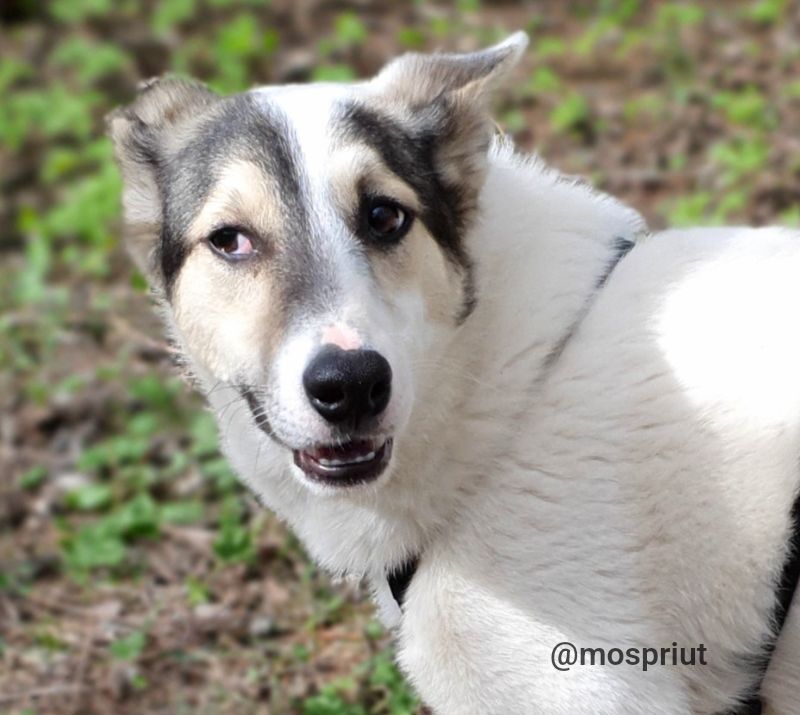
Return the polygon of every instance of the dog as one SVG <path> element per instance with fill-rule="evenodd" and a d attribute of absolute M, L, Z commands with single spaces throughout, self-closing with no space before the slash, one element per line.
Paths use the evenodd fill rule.
<path fill-rule="evenodd" d="M 796 532 L 792 511 L 800 482 L 800 234 L 781 228 L 690 229 L 651 234 L 637 211 L 522 154 L 491 128 L 490 97 L 522 57 L 528 38 L 519 32 L 496 46 L 469 54 L 404 54 L 367 82 L 262 87 L 224 98 L 197 82 L 168 77 L 149 83 L 130 106 L 111 113 L 108 125 L 123 178 L 127 246 L 159 299 L 167 326 L 218 418 L 223 449 L 245 484 L 296 531 L 314 559 L 332 575 L 366 579 L 384 623 L 395 630 L 399 663 L 433 712 L 449 714 L 604 714 L 757 712 L 800 713 L 800 610 L 788 610 Z M 571 665 L 554 648 L 566 644 L 592 660 Z M 647 666 L 654 650 L 662 662 Z"/>

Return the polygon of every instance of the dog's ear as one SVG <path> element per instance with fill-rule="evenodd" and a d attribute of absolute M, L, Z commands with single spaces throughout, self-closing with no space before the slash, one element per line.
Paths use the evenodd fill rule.
<path fill-rule="evenodd" d="M 482 181 L 492 130 L 490 112 L 493 93 L 519 61 L 528 45 L 528 35 L 518 31 L 499 44 L 477 52 L 462 54 L 407 54 L 390 63 L 370 83 L 380 99 L 387 103 L 391 111 L 411 133 L 435 139 L 437 167 L 445 179 L 474 197 Z"/>
<path fill-rule="evenodd" d="M 466 54 L 426 54 L 408 53 L 389 63 L 375 78 L 374 83 L 385 91 L 389 97 L 405 104 L 413 109 L 420 109 L 446 97 L 476 105 L 487 112 L 492 90 L 502 81 L 518 62 L 528 45 L 528 36 L 522 30 L 510 36 L 502 42 L 486 49 Z"/>
<path fill-rule="evenodd" d="M 175 77 L 167 76 L 142 83 L 136 100 L 130 105 L 113 111 L 106 117 L 107 131 L 113 143 L 115 155 L 123 177 L 123 207 L 127 247 L 138 266 L 156 288 L 161 284 L 159 274 L 154 264 L 154 258 L 161 230 L 162 218 L 162 198 L 159 186 L 159 180 L 164 162 L 191 131 L 191 124 L 208 108 L 219 100 L 219 96 L 200 83 Z"/>

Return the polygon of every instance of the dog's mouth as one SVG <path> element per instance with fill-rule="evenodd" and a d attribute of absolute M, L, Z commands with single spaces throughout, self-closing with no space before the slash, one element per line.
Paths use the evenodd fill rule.
<path fill-rule="evenodd" d="M 393 441 L 390 437 L 379 439 L 363 439 L 353 440 L 342 444 L 317 446 L 307 450 L 293 450 L 294 463 L 312 480 L 332 486 L 350 486 L 375 480 L 385 469 L 390 462 Z"/>

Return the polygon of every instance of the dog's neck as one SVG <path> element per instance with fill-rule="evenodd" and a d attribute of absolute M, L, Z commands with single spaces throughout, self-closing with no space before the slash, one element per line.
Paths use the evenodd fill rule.
<path fill-rule="evenodd" d="M 387 484 L 355 496 L 322 499 L 293 490 L 283 504 L 271 504 L 291 522 L 317 561 L 333 573 L 366 574 L 378 582 L 388 570 L 425 549 L 459 514 L 466 502 L 488 486 L 502 489 L 501 478 L 486 461 L 487 454 L 498 454 L 513 437 L 514 415 L 525 409 L 551 361 L 580 318 L 616 257 L 620 239 L 634 240 L 647 229 L 639 215 L 614 200 L 545 167 L 540 161 L 515 155 L 511 146 L 497 141 L 490 154 L 488 171 L 476 219 L 468 237 L 468 248 L 475 264 L 478 301 L 474 312 L 456 332 L 444 353 L 434 358 L 441 369 L 426 371 L 436 382 L 420 385 L 417 400 L 425 409 L 415 409 L 406 432 L 395 444 L 395 471 Z M 497 414 L 508 415 L 508 420 L 497 420 Z"/>

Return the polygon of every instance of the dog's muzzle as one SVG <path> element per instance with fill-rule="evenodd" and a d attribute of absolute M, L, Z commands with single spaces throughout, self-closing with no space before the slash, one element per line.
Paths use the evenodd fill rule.
<path fill-rule="evenodd" d="M 392 370 L 387 360 L 377 351 L 366 349 L 345 350 L 330 344 L 323 347 L 308 365 L 303 375 L 303 386 L 309 402 L 317 413 L 340 434 L 353 436 L 342 438 L 333 444 L 317 446 L 311 449 L 294 451 L 294 462 L 309 478 L 338 486 L 350 485 L 370 481 L 378 477 L 388 465 L 391 455 L 393 441 L 389 438 L 373 438 L 360 436 L 373 430 L 389 403 L 391 395 Z"/>

